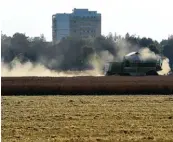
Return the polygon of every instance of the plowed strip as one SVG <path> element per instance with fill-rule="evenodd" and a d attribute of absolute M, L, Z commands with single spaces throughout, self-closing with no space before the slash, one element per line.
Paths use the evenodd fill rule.
<path fill-rule="evenodd" d="M 85 76 L 87 77 L 2 77 L 1 80 L 2 85 L 1 87 L 2 89 L 1 94 L 4 95 L 41 95 L 68 94 L 121 94 L 172 94 L 173 92 L 173 77 L 171 76 L 161 76 L 153 77 L 155 76 L 147 77 L 122 77 L 116 76 L 102 77 L 89 77 Z"/>

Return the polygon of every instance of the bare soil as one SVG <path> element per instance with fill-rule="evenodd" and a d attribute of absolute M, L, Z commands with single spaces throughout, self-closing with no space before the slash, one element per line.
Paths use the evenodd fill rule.
<path fill-rule="evenodd" d="M 31 95 L 35 94 L 40 95 L 44 95 L 51 94 L 49 95 L 64 94 L 69 94 L 73 95 L 73 94 L 77 95 L 82 94 L 92 94 L 90 95 L 97 94 L 102 94 L 100 95 L 107 94 L 161 94 L 173 94 L 173 76 L 158 76 L 136 77 L 122 77 L 116 76 L 98 77 L 85 76 L 81 77 L 2 77 L 1 80 L 2 95 Z"/>

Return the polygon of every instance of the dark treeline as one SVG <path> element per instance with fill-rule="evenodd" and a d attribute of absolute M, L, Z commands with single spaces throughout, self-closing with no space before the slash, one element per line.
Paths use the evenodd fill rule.
<path fill-rule="evenodd" d="M 104 58 L 108 58 L 109 55 L 115 58 L 122 56 L 127 53 L 144 47 L 148 47 L 149 49 L 157 54 L 161 54 L 169 58 L 171 67 L 173 64 L 173 36 L 168 37 L 168 39 L 165 39 L 159 42 L 150 38 L 142 37 L 144 38 L 137 37 L 133 35 L 126 34 L 125 37 L 109 34 L 108 36 L 101 36 L 96 38 L 80 39 L 72 38 L 70 37 L 62 39 L 59 43 L 55 44 L 46 41 L 44 34 L 39 37 L 29 37 L 22 33 L 16 33 L 11 37 L 1 33 L 1 60 L 5 63 L 10 65 L 10 64 L 14 59 L 18 59 L 21 63 L 31 62 L 35 64 L 39 63 L 50 69 L 59 70 L 83 70 L 90 67 L 89 62 L 91 55 L 95 55 L 97 57 L 96 59 Z"/>

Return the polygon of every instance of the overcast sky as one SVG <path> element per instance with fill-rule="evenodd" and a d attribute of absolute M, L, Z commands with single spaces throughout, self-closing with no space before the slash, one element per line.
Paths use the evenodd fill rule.
<path fill-rule="evenodd" d="M 1 15 L 2 33 L 9 35 L 12 35 L 16 32 L 20 32 L 25 33 L 29 36 L 38 36 L 43 33 L 48 41 L 52 39 L 51 29 L 52 23 L 52 14 L 59 13 L 71 13 L 73 8 L 87 8 L 93 11 L 97 11 L 102 14 L 102 34 L 106 35 L 110 32 L 114 34 L 116 32 L 117 34 L 124 35 L 128 32 L 131 34 L 135 34 L 141 37 L 145 36 L 150 37 L 159 41 L 166 38 L 171 34 L 173 34 L 173 10 L 172 6 L 173 4 L 173 0 L 1 0 Z"/>

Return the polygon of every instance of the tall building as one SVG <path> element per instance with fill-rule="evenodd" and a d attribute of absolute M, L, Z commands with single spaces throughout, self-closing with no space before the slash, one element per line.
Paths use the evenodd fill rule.
<path fill-rule="evenodd" d="M 67 14 L 65 13 L 58 13 L 52 16 L 52 38 L 53 42 L 59 41 L 64 37 L 70 36 L 75 37 L 86 38 L 91 36 L 92 37 L 96 37 L 101 35 L 101 14 L 96 11 L 90 11 L 87 9 L 78 9 L 74 8 L 72 13 Z"/>

